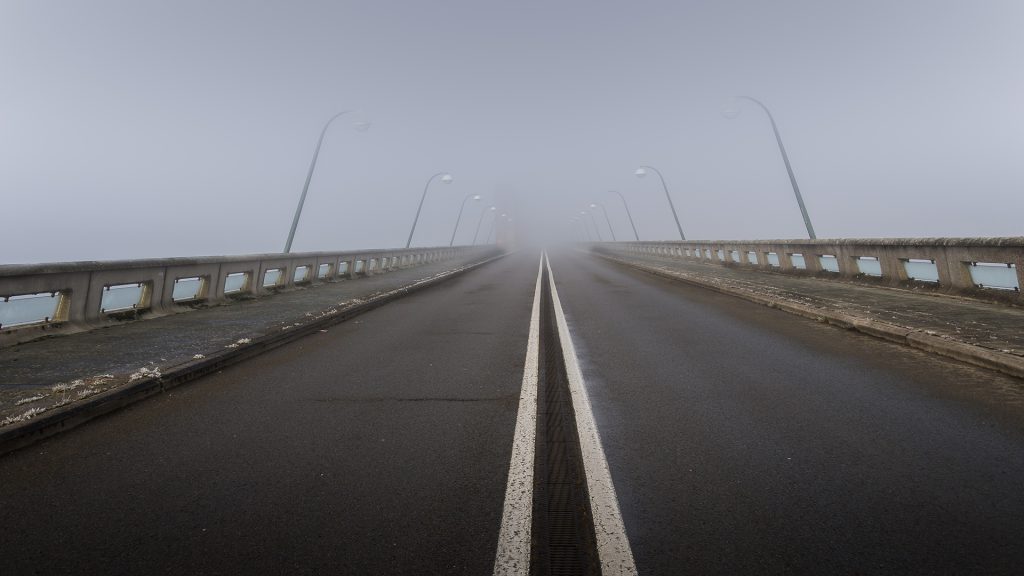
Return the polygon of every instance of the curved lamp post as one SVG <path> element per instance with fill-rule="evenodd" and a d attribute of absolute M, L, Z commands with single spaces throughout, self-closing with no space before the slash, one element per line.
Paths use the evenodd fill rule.
<path fill-rule="evenodd" d="M 589 241 L 593 240 L 592 234 L 591 234 L 589 229 L 586 225 L 584 221 L 577 217 L 573 217 L 569 219 L 575 223 L 579 223 L 583 228 L 585 234 L 585 238 Z"/>
<path fill-rule="evenodd" d="M 597 203 L 595 202 L 590 204 L 590 207 L 593 208 L 600 207 L 602 210 L 611 234 L 613 242 L 617 240 L 610 222 L 607 211 L 603 203 Z"/>
<path fill-rule="evenodd" d="M 668 191 L 666 183 L 664 178 L 660 171 L 651 166 L 641 166 L 633 173 L 638 177 L 642 178 L 647 175 L 647 170 L 653 170 L 660 178 L 665 194 L 670 206 L 681 240 L 685 240 L 685 238 L 673 203 Z"/>
<path fill-rule="evenodd" d="M 471 245 L 476 245 L 477 240 L 480 228 L 485 215 L 489 212 L 493 212 L 496 210 L 496 206 L 492 206 L 482 209 L 480 217 L 478 221 L 478 226 L 476 227 L 476 231 L 474 235 L 473 244 Z"/>
<path fill-rule="evenodd" d="M 307 194 L 311 179 L 326 132 L 328 128 L 334 120 L 341 116 L 352 112 L 352 110 L 346 110 L 334 115 L 327 121 L 322 130 L 317 143 L 307 174 L 303 188 L 293 219 L 287 240 L 283 252 L 289 254 L 293 241 L 294 237 Z M 357 130 L 364 131 L 369 128 L 369 122 L 360 122 L 356 124 Z"/>
<path fill-rule="evenodd" d="M 590 241 L 594 241 L 593 238 L 594 236 L 591 230 L 591 226 L 588 221 L 585 217 L 587 213 L 586 211 L 580 211 L 580 215 L 579 218 L 587 232 L 587 235 Z"/>
<path fill-rule="evenodd" d="M 622 194 L 615 190 L 611 190 L 610 193 L 613 193 L 619 196 L 624 206 L 627 213 L 628 218 L 632 227 L 636 241 L 639 241 L 639 237 L 629 209 L 628 204 Z"/>
<path fill-rule="evenodd" d="M 584 211 L 586 210 L 580 212 L 581 215 L 589 215 L 595 231 L 599 242 L 603 242 L 603 238 L 600 231 L 598 227 L 592 211 Z"/>
<path fill-rule="evenodd" d="M 768 108 L 763 103 L 758 100 L 748 96 L 736 96 L 733 98 L 747 100 L 757 105 L 767 114 L 790 180 L 808 235 L 810 239 L 816 239 L 816 235 L 809 217 L 792 168 L 785 149 L 774 118 Z M 738 113 L 737 109 L 734 115 L 725 114 L 728 118 L 734 118 Z"/>
<path fill-rule="evenodd" d="M 413 236 L 421 211 L 426 195 L 430 185 L 433 180 L 440 177 L 442 183 L 448 184 L 452 182 L 453 178 L 449 173 L 441 172 L 430 177 L 427 182 L 424 189 L 410 233 L 407 241 L 406 248 L 410 247 Z"/>
<path fill-rule="evenodd" d="M 465 197 L 460 208 L 453 232 L 450 242 L 450 246 L 453 246 L 454 241 L 455 237 L 465 206 L 466 202 L 471 198 L 475 201 L 479 201 L 482 197 L 479 195 L 470 194 Z"/>
<path fill-rule="evenodd" d="M 497 221 L 501 218 L 507 218 L 507 213 L 502 213 L 493 219 L 492 219 L 489 230 L 485 240 L 485 244 L 489 244 L 492 236 L 495 231 Z"/>

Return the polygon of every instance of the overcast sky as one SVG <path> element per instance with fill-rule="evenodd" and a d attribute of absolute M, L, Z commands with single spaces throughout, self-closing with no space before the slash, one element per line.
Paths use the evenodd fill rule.
<path fill-rule="evenodd" d="M 469 205 L 456 243 L 469 243 L 484 204 L 511 214 L 519 237 L 544 240 L 583 232 L 568 219 L 592 201 L 604 202 L 619 239 L 632 235 L 620 201 L 609 189 L 626 196 L 643 240 L 678 237 L 658 180 L 632 176 L 640 163 L 663 171 L 688 239 L 801 238 L 806 233 L 766 115 L 748 103 L 734 120 L 722 115 L 731 95 L 748 94 L 768 104 L 776 118 L 818 237 L 1017 236 L 1024 234 L 1024 4 L 1021 0 L 752 1 L 502 1 L 469 0 L 332 2 L 0 0 L 0 263 L 276 252 L 282 249 L 317 138 L 325 120 L 340 110 L 356 109 L 350 120 L 370 120 L 373 128 L 359 133 L 344 116 L 328 130 L 293 251 L 403 246 L 426 180 L 439 171 L 451 171 L 455 181 L 431 186 L 413 245 L 447 245 L 462 198 L 478 192 L 485 200 Z"/>

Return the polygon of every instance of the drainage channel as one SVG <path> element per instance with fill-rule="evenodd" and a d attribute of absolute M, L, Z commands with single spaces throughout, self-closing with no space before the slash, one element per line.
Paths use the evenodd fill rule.
<path fill-rule="evenodd" d="M 531 576 L 600 575 L 601 571 L 594 526 L 573 406 L 547 272 L 543 274 L 540 312 L 538 393 L 530 572 Z"/>

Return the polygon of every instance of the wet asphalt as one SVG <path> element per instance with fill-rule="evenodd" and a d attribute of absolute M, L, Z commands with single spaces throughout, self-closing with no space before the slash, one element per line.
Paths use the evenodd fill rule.
<path fill-rule="evenodd" d="M 404 298 L 309 337 L 0 459 L 0 571 L 4 574 L 489 574 L 494 561 L 522 375 L 537 266 L 536 255 L 511 255 L 478 270 Z"/>
<path fill-rule="evenodd" d="M 0 551 L 3 574 L 488 574 L 494 560 L 527 340 L 538 253 L 525 250 L 281 348 L 0 459 Z M 1024 554 L 1024 383 L 573 252 L 553 252 L 550 261 L 580 359 L 636 562 L 641 574 L 1018 574 Z"/>
<path fill-rule="evenodd" d="M 1024 555 L 1024 383 L 730 297 L 659 278 L 598 259 L 563 252 L 550 255 L 553 271 L 577 348 L 638 569 L 645 574 L 1020 574 Z"/>

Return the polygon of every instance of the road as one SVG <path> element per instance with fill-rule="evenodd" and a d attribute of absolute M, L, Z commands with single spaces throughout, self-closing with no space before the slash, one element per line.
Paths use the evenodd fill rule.
<path fill-rule="evenodd" d="M 638 569 L 645 574 L 1019 574 L 1024 560 L 1024 388 L 1018 381 L 807 320 L 735 298 L 680 284 L 592 258 L 557 252 L 550 260 L 577 348 Z"/>
<path fill-rule="evenodd" d="M 536 255 L 509 256 L 474 272 L 404 298 L 315 335 L 0 459 L 2 574 L 486 574 L 493 568 L 536 277 Z"/>
<path fill-rule="evenodd" d="M 58 573 L 172 574 L 488 574 L 492 571 L 502 518 L 538 272 L 538 253 L 524 250 L 438 286 L 407 297 L 330 329 L 0 459 L 0 547 L 4 574 Z M 636 567 L 641 574 L 1015 574 L 1024 561 L 1024 386 L 1018 381 L 571 252 L 555 251 L 549 262 Z"/>

